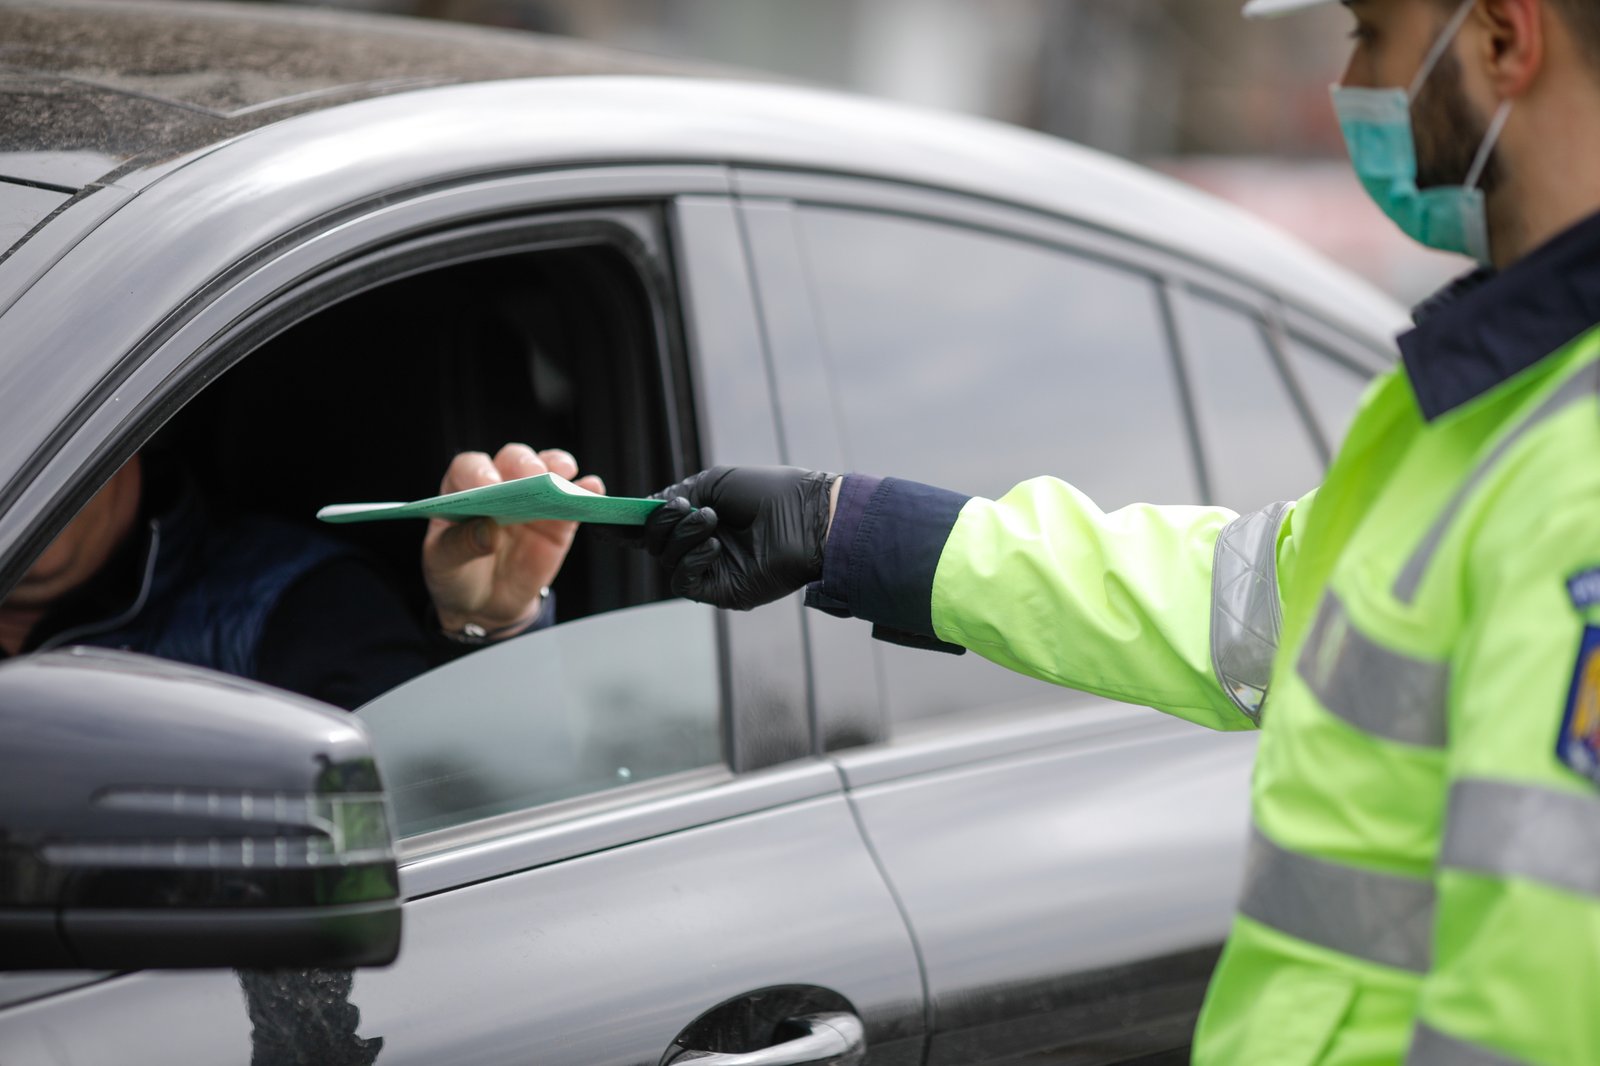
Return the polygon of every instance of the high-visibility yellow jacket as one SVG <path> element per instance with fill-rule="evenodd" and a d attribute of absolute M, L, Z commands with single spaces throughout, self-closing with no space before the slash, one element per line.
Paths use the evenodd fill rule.
<path fill-rule="evenodd" d="M 1134 506 L 1106 515 L 1068 484 L 1047 478 L 1024 483 L 999 500 L 960 497 L 904 482 L 849 477 L 823 571 L 807 602 L 970 649 L 1017 671 L 1229 730 L 1260 728 L 1248 869 L 1234 927 L 1209 991 L 1196 1038 L 1195 1062 L 1209 1066 L 1600 1065 L 1600 721 L 1600 330 L 1538 360 L 1428 422 L 1408 374 L 1398 369 L 1376 382 L 1320 490 L 1243 517 L 1221 508 Z"/>

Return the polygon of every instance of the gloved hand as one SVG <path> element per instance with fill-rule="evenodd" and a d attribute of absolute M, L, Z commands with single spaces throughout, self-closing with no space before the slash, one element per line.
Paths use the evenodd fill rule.
<path fill-rule="evenodd" d="M 789 467 L 715 467 L 654 494 L 669 501 L 650 516 L 644 528 L 644 546 L 671 571 L 670 587 L 676 595 L 728 609 L 748 610 L 777 600 L 821 578 L 824 546 L 829 520 L 831 488 L 838 475 Z"/>

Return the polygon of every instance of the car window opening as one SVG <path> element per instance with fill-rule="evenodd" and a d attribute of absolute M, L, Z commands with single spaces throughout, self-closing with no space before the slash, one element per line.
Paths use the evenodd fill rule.
<path fill-rule="evenodd" d="M 188 406 L 157 438 L 156 448 L 178 452 L 210 505 L 223 512 L 265 512 L 296 522 L 310 522 L 318 507 L 330 502 L 413 499 L 434 494 L 450 457 L 465 449 L 492 453 L 508 440 L 569 450 L 617 494 L 644 494 L 671 479 L 658 356 L 648 295 L 633 265 L 614 247 L 594 245 L 478 260 L 393 281 L 322 310 L 264 344 Z M 580 535 L 555 587 L 563 621 L 663 597 L 661 580 L 644 558 Z M 419 616 L 428 606 L 417 568 L 421 523 L 382 523 L 364 527 L 324 528 L 376 560 Z"/>

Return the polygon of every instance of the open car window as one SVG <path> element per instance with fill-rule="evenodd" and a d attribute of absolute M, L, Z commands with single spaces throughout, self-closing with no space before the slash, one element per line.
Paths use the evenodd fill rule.
<path fill-rule="evenodd" d="M 554 216 L 529 222 L 521 250 L 451 259 L 444 249 L 440 266 L 406 271 L 313 312 L 255 349 L 186 408 L 163 433 L 162 444 L 181 455 L 207 505 L 218 514 L 270 514 L 349 544 L 386 575 L 420 621 L 429 605 L 418 567 L 424 524 L 408 520 L 336 528 L 315 523 L 314 514 L 325 504 L 414 499 L 435 495 L 451 458 L 465 450 L 493 454 L 508 441 L 569 450 L 586 473 L 600 474 L 614 495 L 644 495 L 673 480 L 680 450 L 672 382 L 666 381 L 673 302 L 653 239 L 663 225 L 657 213 L 644 209 Z M 643 554 L 580 535 L 553 587 L 561 622 L 661 598 L 660 570 Z"/>
<path fill-rule="evenodd" d="M 547 629 L 488 648 L 416 678 L 369 703 L 358 712 L 373 735 L 401 836 L 409 836 L 716 764 L 721 762 L 719 674 L 714 610 L 685 601 L 671 601 L 614 612 Z"/>

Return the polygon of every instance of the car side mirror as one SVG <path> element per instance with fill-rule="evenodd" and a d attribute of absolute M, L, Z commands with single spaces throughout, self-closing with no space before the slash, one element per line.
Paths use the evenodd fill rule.
<path fill-rule="evenodd" d="M 396 855 L 388 808 L 365 727 L 356 718 L 303 698 L 221 674 L 129 653 L 75 647 L 0 663 L 0 970 L 208 967 L 352 967 L 388 964 L 397 956 L 401 923 Z"/>

